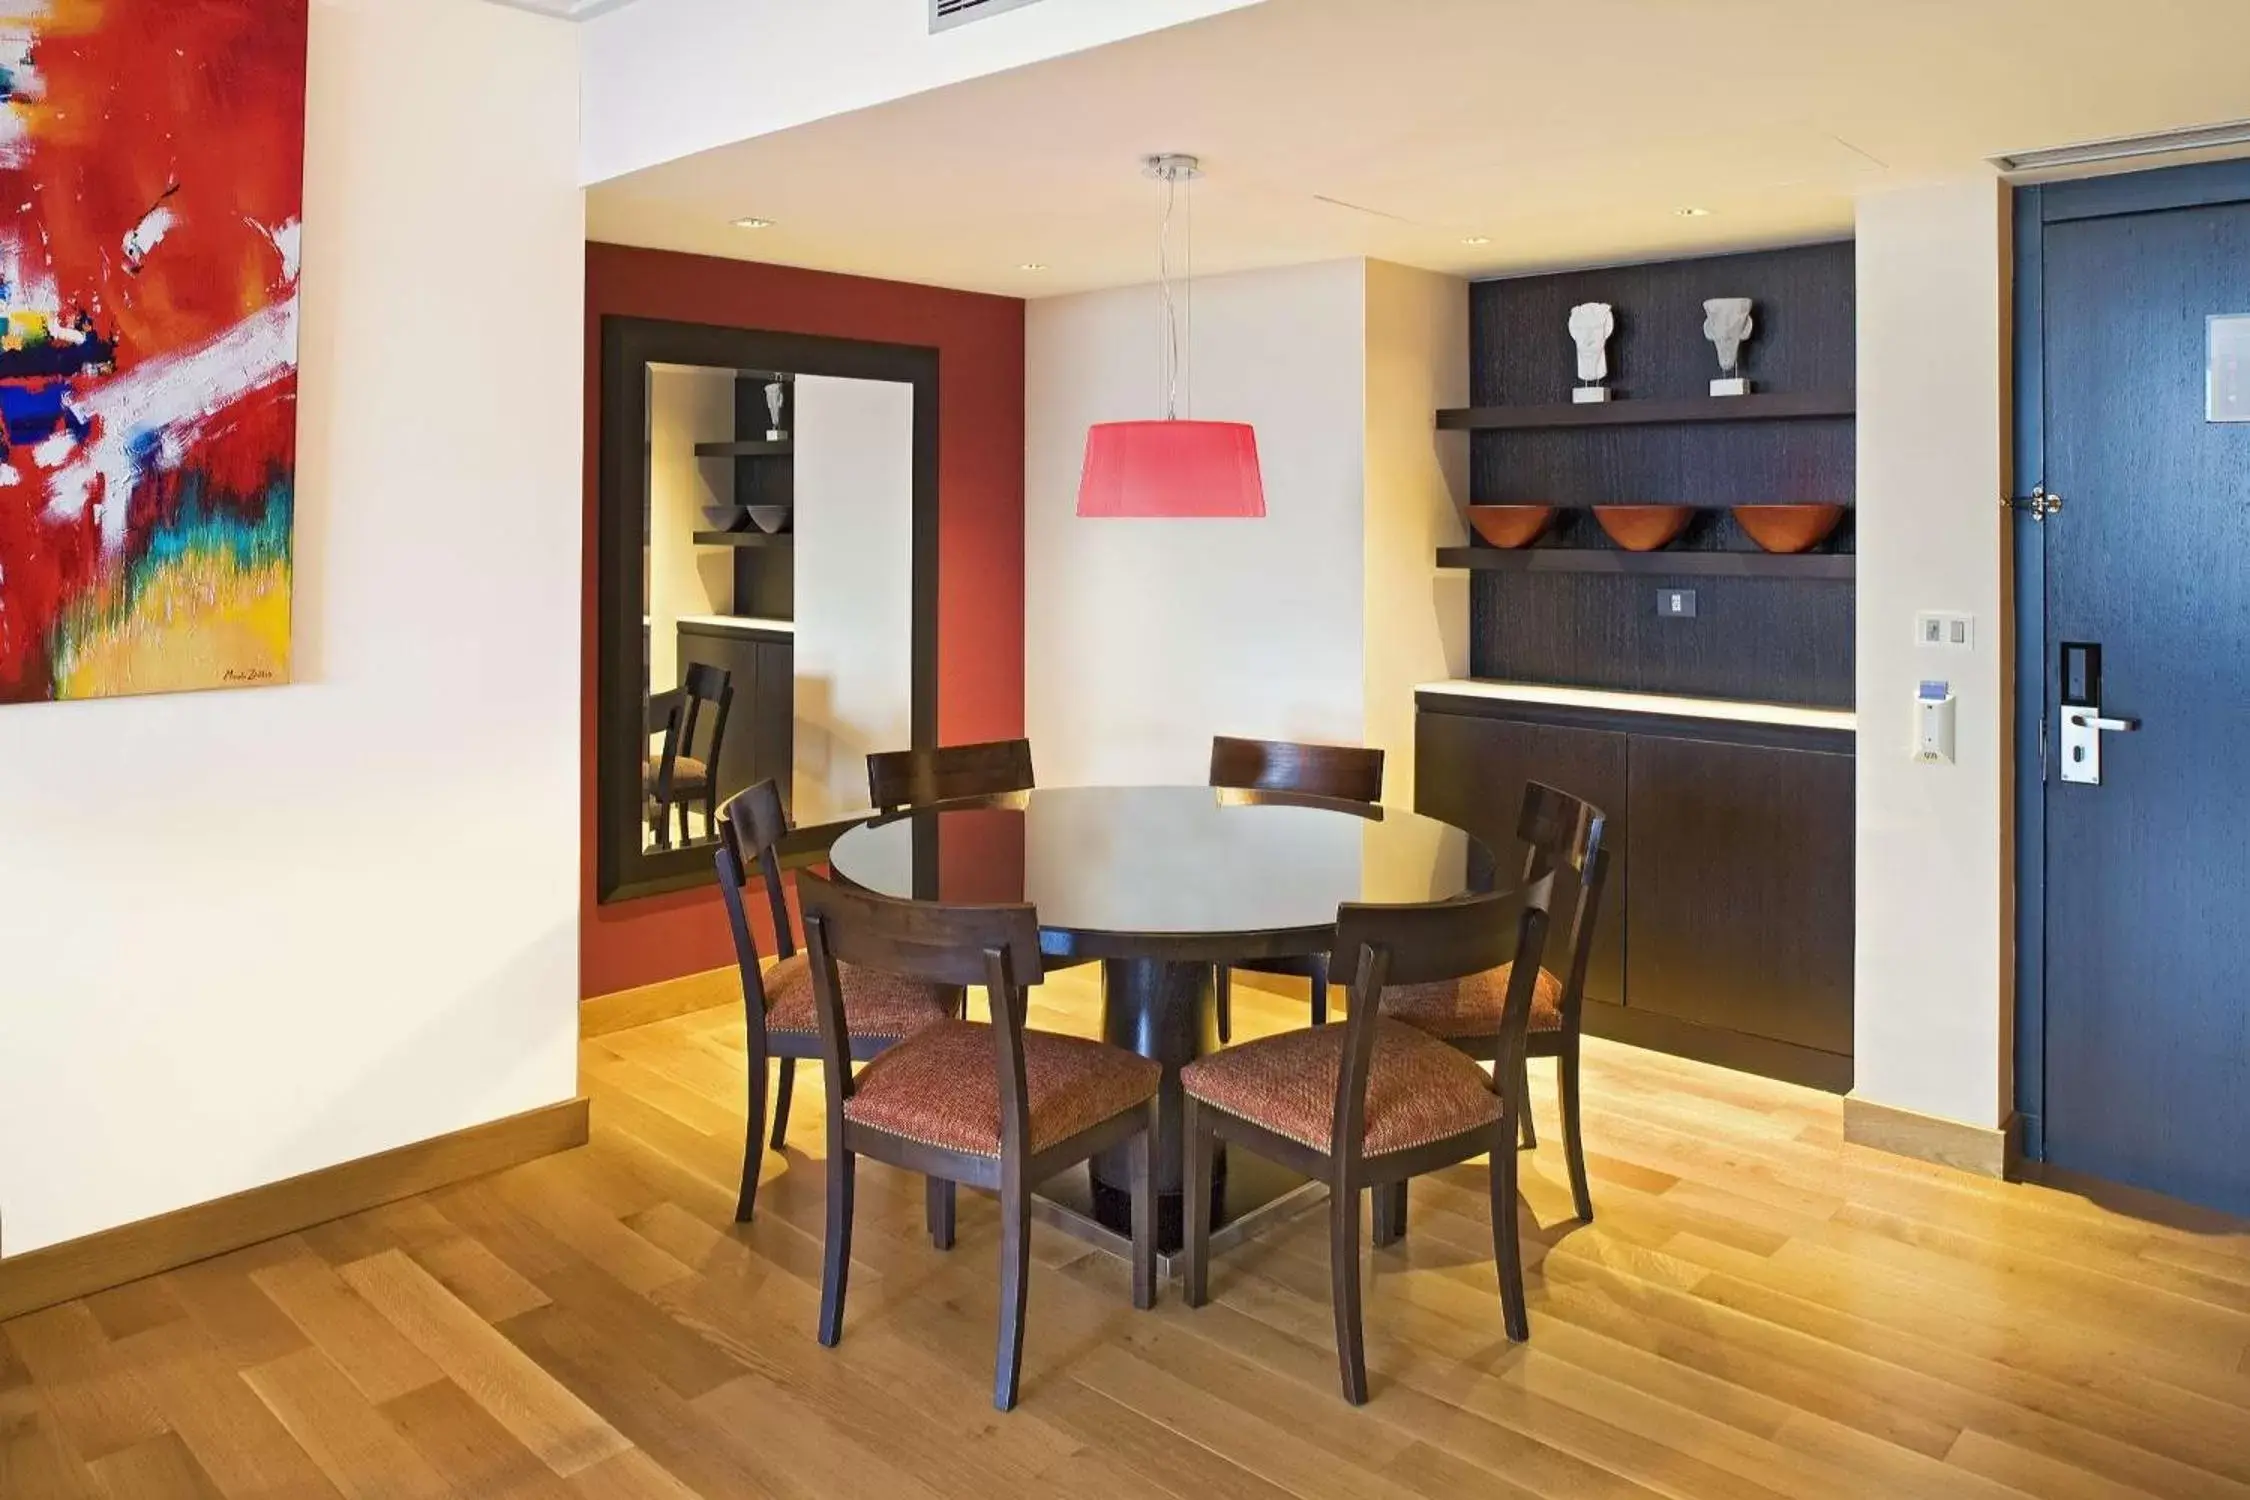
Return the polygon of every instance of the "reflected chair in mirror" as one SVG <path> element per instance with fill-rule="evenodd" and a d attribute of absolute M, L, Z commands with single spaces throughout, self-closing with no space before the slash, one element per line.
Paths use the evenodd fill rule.
<path fill-rule="evenodd" d="M 1381 801 L 1385 759 L 1383 750 L 1220 737 L 1214 737 L 1209 782 L 1213 788 L 1288 792 L 1372 805 Z M 1302 977 L 1309 980 L 1313 1025 L 1326 1024 L 1330 971 L 1327 955 L 1313 955 L 1242 961 L 1231 967 L 1251 972 Z M 1221 966 L 1216 974 L 1216 1007 L 1219 1038 L 1223 1044 L 1232 1040 L 1232 985 L 1229 967 Z"/>
<path fill-rule="evenodd" d="M 1563 966 L 1562 977 L 1544 967 L 1536 972 L 1525 1057 L 1555 1059 L 1568 1170 L 1577 1216 L 1588 1223 L 1593 1217 L 1582 1135 L 1580 1065 L 1585 984 L 1607 875 L 1606 818 L 1602 810 L 1573 795 L 1533 781 L 1526 788 L 1516 835 L 1528 847 L 1523 871 L 1526 885 L 1552 875 L 1568 926 L 1552 954 Z M 1514 961 L 1464 978 L 1393 989 L 1384 996 L 1385 1013 L 1430 1034 L 1473 1057 L 1499 1065 L 1505 1046 L 1505 1017 L 1517 967 Z M 1377 1239 L 1387 1244 L 1405 1232 L 1405 1199 L 1396 1192 L 1377 1203 Z M 1523 1145 L 1536 1145 L 1527 1098 L 1523 1114 Z"/>
<path fill-rule="evenodd" d="M 871 804 L 885 814 L 942 801 L 1031 790 L 1035 785 L 1029 741 L 1019 739 L 934 748 L 870 754 L 866 758 Z"/>
<path fill-rule="evenodd" d="M 793 941 L 778 849 L 790 830 L 776 783 L 767 779 L 731 798 L 721 809 L 721 836 L 716 856 L 719 885 L 738 961 L 745 1008 L 748 1097 L 744 1158 L 736 1220 L 747 1223 L 753 1217 L 765 1142 L 769 1058 L 777 1061 L 771 1129 L 771 1149 L 784 1150 L 797 1061 L 823 1059 L 810 958 Z M 964 995 L 959 987 L 922 983 L 846 965 L 842 980 L 855 1060 L 866 1061 L 919 1030 L 959 1015 Z M 751 879 L 763 886 L 778 961 L 766 968 L 749 912 Z"/>
<path fill-rule="evenodd" d="M 1149 1152 L 1156 1130 L 1160 1064 L 1118 1047 L 1026 1027 L 1027 992 L 1042 974 L 1037 915 L 1031 906 L 954 906 L 898 901 L 800 874 L 799 889 L 826 1061 L 828 1179 L 826 1236 L 819 1339 L 832 1348 L 841 1336 L 851 1245 L 857 1158 L 865 1156 L 926 1177 L 933 1243 L 951 1249 L 956 1184 L 997 1192 L 1000 1208 L 1002 1292 L 993 1404 L 1008 1411 L 1017 1399 L 1027 1306 L 1032 1188 L 1101 1151 L 1129 1143 L 1133 1303 L 1145 1310 L 1155 1296 L 1155 1208 Z M 846 967 L 928 986 L 985 985 L 994 1000 L 992 1025 L 950 1019 L 901 1040 L 856 1074 Z"/>
<path fill-rule="evenodd" d="M 1355 1405 L 1367 1400 L 1361 1300 L 1361 1197 L 1488 1153 L 1492 1231 L 1505 1327 L 1512 1341 L 1529 1337 L 1517 1211 L 1517 1115 L 1523 1104 L 1517 1077 L 1554 883 L 1549 879 L 1518 892 L 1415 906 L 1343 906 L 1334 954 L 1353 974 L 1346 1023 L 1281 1033 L 1210 1054 L 1183 1069 L 1184 1115 L 1185 1298 L 1199 1308 L 1207 1299 L 1214 1145 L 1224 1141 L 1328 1184 L 1334 1321 L 1343 1393 Z M 1472 1057 L 1384 1013 L 1380 997 L 1391 986 L 1436 983 L 1487 971 L 1514 955 L 1519 974 L 1506 999 L 1499 1086 Z"/>
<path fill-rule="evenodd" d="M 656 762 L 643 764 L 644 805 L 657 848 L 671 848 L 670 824 L 676 809 L 681 844 L 691 842 L 689 815 L 694 802 L 701 800 L 707 837 L 717 837 L 717 770 L 734 697 L 730 673 L 708 663 L 687 666 L 680 689 L 650 698 L 650 729 L 655 734 L 657 716 L 662 713 L 661 748 Z M 699 740 L 699 732 L 708 726 L 708 740 Z"/>

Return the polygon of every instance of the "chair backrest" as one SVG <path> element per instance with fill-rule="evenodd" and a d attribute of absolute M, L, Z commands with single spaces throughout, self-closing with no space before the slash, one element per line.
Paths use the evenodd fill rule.
<path fill-rule="evenodd" d="M 1501 1042 L 1494 1077 L 1510 1088 L 1521 1075 L 1534 989 L 1544 951 L 1556 881 L 1551 872 L 1519 890 L 1414 906 L 1342 906 L 1333 958 L 1352 975 L 1344 1066 L 1339 1070 L 1332 1141 L 1338 1156 L 1358 1152 L 1364 1136 L 1367 1089 L 1382 1012 L 1381 996 L 1386 987 L 1465 978 L 1514 961 L 1503 1009 Z"/>
<path fill-rule="evenodd" d="M 747 913 L 746 887 L 751 878 L 761 879 L 769 903 L 778 959 L 787 959 L 795 954 L 777 847 L 790 830 L 777 785 L 769 778 L 728 799 L 719 809 L 719 839 L 715 856 L 720 890 L 735 948 L 746 999 L 754 1014 L 764 1014 L 765 997 L 761 956 Z"/>
<path fill-rule="evenodd" d="M 710 710 L 710 733 L 703 756 L 715 779 L 733 698 L 731 674 L 722 667 L 697 662 L 688 666 L 683 676 L 684 720 L 680 744 L 684 754 L 695 755 L 699 741 L 698 732 L 703 723 L 707 704 Z"/>
<path fill-rule="evenodd" d="M 870 802 L 885 813 L 941 801 L 1031 790 L 1035 785 L 1029 740 L 1020 739 L 935 748 L 871 754 L 867 757 Z"/>
<path fill-rule="evenodd" d="M 851 1042 L 838 965 L 845 963 L 934 985 L 986 987 L 990 1001 L 1005 1150 L 1018 1156 L 1030 1137 L 1022 1035 L 1026 1021 L 1028 988 L 1044 979 L 1036 910 L 1030 905 L 955 906 L 898 900 L 801 872 L 798 887 L 822 1041 L 832 1124 L 852 1093 Z"/>
<path fill-rule="evenodd" d="M 1213 741 L 1209 785 L 1215 788 L 1291 792 L 1371 804 L 1381 802 L 1385 757 L 1383 749 L 1255 740 L 1218 736 Z"/>
<path fill-rule="evenodd" d="M 1575 1030 L 1583 1007 L 1583 994 L 1607 872 L 1606 814 L 1583 799 L 1538 782 L 1529 782 L 1526 787 L 1517 827 L 1518 838 L 1528 846 L 1523 879 L 1527 885 L 1547 875 L 1554 875 L 1562 921 L 1557 953 L 1567 956 L 1567 968 L 1561 976 L 1563 991 L 1562 1006 L 1566 1027 Z"/>

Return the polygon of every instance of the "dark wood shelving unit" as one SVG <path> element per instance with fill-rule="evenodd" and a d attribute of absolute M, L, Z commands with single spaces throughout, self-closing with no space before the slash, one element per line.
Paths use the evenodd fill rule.
<path fill-rule="evenodd" d="M 1856 576 L 1856 557 L 1851 554 L 1781 554 L 1729 551 L 1674 551 L 1634 552 L 1621 549 L 1541 548 L 1512 549 L 1468 546 L 1439 549 L 1435 557 L 1439 568 L 1501 573 L 1574 573 L 1690 577 L 1773 578 L 1851 582 Z"/>
<path fill-rule="evenodd" d="M 757 531 L 697 531 L 692 538 L 695 545 L 747 548 L 787 547 L 793 545 L 793 533 L 774 534 Z"/>
<path fill-rule="evenodd" d="M 793 444 L 787 441 L 743 440 L 735 441 L 697 443 L 693 449 L 698 458 L 731 458 L 786 457 L 793 456 Z"/>
<path fill-rule="evenodd" d="M 1498 431 L 1853 417 L 1857 401 L 1851 392 L 1815 393 L 1757 393 L 1736 397 L 1699 397 L 1615 400 L 1603 403 L 1496 406 L 1439 410 L 1435 418 L 1439 430 Z"/>

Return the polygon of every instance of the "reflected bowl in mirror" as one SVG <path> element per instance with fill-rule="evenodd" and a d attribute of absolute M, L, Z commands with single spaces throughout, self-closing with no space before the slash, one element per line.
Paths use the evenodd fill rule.
<path fill-rule="evenodd" d="M 731 505 L 703 506 L 703 514 L 711 530 L 730 531 L 740 529 L 748 523 L 742 506 Z"/>
<path fill-rule="evenodd" d="M 1467 519 L 1477 535 L 1490 545 L 1506 549 L 1519 549 L 1532 545 L 1546 530 L 1555 515 L 1555 507 L 1530 505 L 1473 505 L 1466 507 Z"/>
<path fill-rule="evenodd" d="M 792 512 L 789 506 L 752 506 L 747 508 L 750 520 L 760 531 L 770 535 L 782 533 L 788 529 Z"/>
<path fill-rule="evenodd" d="M 1693 508 L 1684 506 L 1630 505 L 1602 505 L 1593 508 L 1598 524 L 1621 548 L 1638 552 L 1659 550 L 1675 540 L 1686 528 L 1693 516 Z"/>
<path fill-rule="evenodd" d="M 1804 552 L 1818 545 L 1832 534 L 1843 518 L 1845 507 L 1835 504 L 1790 504 L 1735 507 L 1732 512 L 1736 520 L 1760 547 L 1768 553 L 1791 554 Z"/>

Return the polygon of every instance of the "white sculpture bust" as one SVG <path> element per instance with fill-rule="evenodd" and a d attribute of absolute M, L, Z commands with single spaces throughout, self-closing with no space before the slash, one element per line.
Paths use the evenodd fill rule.
<path fill-rule="evenodd" d="M 1610 304 L 1594 302 L 1575 306 L 1569 315 L 1568 328 L 1577 349 L 1577 367 L 1580 381 L 1593 385 L 1607 378 L 1608 371 L 1606 346 L 1615 329 L 1614 310 Z"/>
<path fill-rule="evenodd" d="M 1741 345 L 1754 334 L 1753 299 L 1739 297 L 1711 299 L 1704 303 L 1706 314 L 1703 334 L 1715 346 L 1723 375 L 1731 378 L 1738 375 Z"/>

